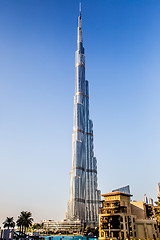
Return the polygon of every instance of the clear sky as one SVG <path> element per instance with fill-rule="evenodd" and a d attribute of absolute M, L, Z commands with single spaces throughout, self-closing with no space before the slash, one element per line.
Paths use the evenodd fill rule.
<path fill-rule="evenodd" d="M 0 0 L 0 173 L 0 224 L 4 221 L 7 216 L 14 216 L 15 220 L 22 209 L 32 211 L 35 220 L 48 219 L 61 220 L 64 216 L 69 196 L 69 172 L 71 168 L 71 151 L 73 120 L 74 72 L 74 55 L 76 48 L 77 21 L 79 4 L 79 0 Z M 94 139 L 95 153 L 98 163 L 98 177 L 99 189 L 104 193 L 108 192 L 115 188 L 130 184 L 134 200 L 143 200 L 144 193 L 156 200 L 156 190 L 157 184 L 160 180 L 160 49 L 160 0 L 82 0 L 82 13 L 84 44 L 86 56 L 86 77 L 90 85 L 90 116 L 94 124 Z"/>

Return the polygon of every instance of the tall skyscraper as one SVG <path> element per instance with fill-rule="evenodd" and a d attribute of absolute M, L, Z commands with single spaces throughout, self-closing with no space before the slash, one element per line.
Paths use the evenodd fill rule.
<path fill-rule="evenodd" d="M 148 199 L 145 193 L 144 195 L 144 203 L 148 204 Z"/>
<path fill-rule="evenodd" d="M 159 181 L 157 188 L 157 191 L 159 197 L 160 195 L 160 183 Z"/>
<path fill-rule="evenodd" d="M 153 205 L 154 203 L 153 199 L 150 197 L 148 200 L 148 204 Z"/>
<path fill-rule="evenodd" d="M 100 192 L 97 188 L 97 161 L 94 155 L 93 142 L 93 124 L 89 117 L 89 91 L 88 82 L 85 78 L 85 57 L 83 43 L 82 27 L 81 10 L 81 5 L 80 8 L 80 13 L 78 19 L 77 44 L 77 50 L 75 54 L 75 85 L 74 108 L 74 122 L 72 138 L 72 169 L 70 173 L 70 199 L 68 203 L 67 219 L 74 220 L 78 219 L 85 223 L 89 224 L 98 222 L 98 216 L 100 200 Z"/>
<path fill-rule="evenodd" d="M 112 192 L 116 192 L 116 191 L 125 193 L 130 194 L 130 186 L 128 185 L 114 190 L 112 190 Z"/>

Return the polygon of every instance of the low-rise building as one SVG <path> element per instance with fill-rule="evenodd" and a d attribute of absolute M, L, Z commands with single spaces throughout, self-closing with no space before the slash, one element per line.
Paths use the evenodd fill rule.
<path fill-rule="evenodd" d="M 78 220 L 74 221 L 66 220 L 60 221 L 48 220 L 44 220 L 40 222 L 43 224 L 43 229 L 54 231 L 53 230 L 56 232 L 57 231 L 63 232 L 67 231 L 74 232 L 80 231 L 80 230 L 82 226 L 81 221 Z"/>
<path fill-rule="evenodd" d="M 153 238 L 154 235 L 157 239 L 159 236 L 159 232 L 157 226 L 156 221 L 151 219 L 151 210 L 149 205 L 143 202 L 139 202 L 135 201 L 131 202 L 130 199 L 132 195 L 122 192 L 113 192 L 102 195 L 104 197 L 104 201 L 102 201 L 102 207 L 100 208 L 99 219 L 99 239 L 102 240 L 106 239 L 108 237 L 122 238 L 122 239 L 130 237 L 133 238 Z"/>

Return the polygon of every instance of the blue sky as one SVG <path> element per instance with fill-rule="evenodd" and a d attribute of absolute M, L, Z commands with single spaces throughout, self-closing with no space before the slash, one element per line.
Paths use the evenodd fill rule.
<path fill-rule="evenodd" d="M 0 210 L 0 224 L 4 221 L 7 216 L 14 216 L 15 220 L 22 209 L 32 211 L 35 222 L 44 219 L 52 219 L 61 220 L 64 216 L 69 196 L 69 172 L 71 168 L 71 139 L 73 123 L 74 69 L 74 55 L 76 48 L 77 21 L 79 0 L 0 0 L 0 154 L 1 172 L 0 177 L 1 187 Z M 86 78 L 89 82 L 90 88 L 90 116 L 94 124 L 94 139 L 95 153 L 98 163 L 98 177 L 99 189 L 104 193 L 108 192 L 115 188 L 130 184 L 134 200 L 143 200 L 144 193 L 156 199 L 156 190 L 157 184 L 160 180 L 160 127 L 160 80 L 160 2 L 156 0 L 87 0 L 82 0 L 82 13 L 84 44 L 86 56 Z"/>

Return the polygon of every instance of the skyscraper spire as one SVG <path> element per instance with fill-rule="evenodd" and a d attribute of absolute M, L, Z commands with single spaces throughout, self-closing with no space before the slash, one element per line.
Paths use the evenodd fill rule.
<path fill-rule="evenodd" d="M 98 222 L 98 214 L 100 203 L 100 192 L 97 188 L 97 161 L 94 155 L 93 142 L 93 124 L 89 117 L 89 91 L 88 82 L 85 78 L 85 57 L 83 45 L 82 25 L 81 12 L 81 2 L 80 4 L 79 15 L 78 19 L 77 40 L 77 50 L 75 54 L 75 85 L 74 108 L 74 121 L 72 139 L 72 169 L 70 173 L 70 199 L 68 203 L 68 207 L 67 216 L 70 220 L 80 220 L 88 225 L 92 223 L 96 225 Z"/>
<path fill-rule="evenodd" d="M 83 40 L 82 25 L 81 10 L 81 2 L 80 4 L 79 12 L 78 23 L 77 38 L 77 50 L 79 50 L 84 51 L 83 46 Z"/>
<path fill-rule="evenodd" d="M 81 1 L 79 7 L 79 13 L 81 19 Z"/>

